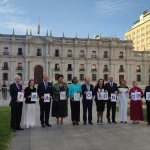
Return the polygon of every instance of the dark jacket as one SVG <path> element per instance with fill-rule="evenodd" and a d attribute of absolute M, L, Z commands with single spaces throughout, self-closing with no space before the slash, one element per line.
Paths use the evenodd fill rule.
<path fill-rule="evenodd" d="M 45 87 L 44 82 L 43 82 L 39 84 L 37 90 L 38 95 L 40 99 L 40 102 L 44 102 L 44 99 L 41 99 L 42 96 L 44 96 L 44 94 L 50 94 L 50 96 L 53 96 L 53 90 L 52 83 L 48 82 L 48 87 L 46 90 Z"/>
<path fill-rule="evenodd" d="M 117 84 L 113 82 L 113 87 L 110 86 L 110 82 L 109 82 L 105 84 L 105 90 L 109 91 L 108 92 L 108 97 L 111 97 L 111 93 L 112 94 L 116 91 L 118 91 Z"/>
<path fill-rule="evenodd" d="M 83 84 L 81 88 L 82 88 L 83 101 L 83 102 L 86 101 L 86 94 L 83 93 L 89 90 L 87 89 L 86 84 Z M 90 91 L 92 91 L 92 96 L 94 96 L 94 86 L 90 84 Z"/>
<path fill-rule="evenodd" d="M 20 85 L 21 90 L 20 91 L 19 90 L 16 84 L 15 85 L 15 81 L 12 85 L 11 83 L 9 90 L 10 88 L 10 92 L 11 100 L 9 105 L 11 106 L 15 106 L 18 105 L 23 106 L 23 102 L 18 102 L 20 103 L 16 102 L 17 100 L 18 92 L 22 92 L 21 91 L 22 89 L 22 85 Z"/>
<path fill-rule="evenodd" d="M 37 103 L 35 101 L 31 101 L 31 98 L 28 98 L 29 95 L 30 97 L 32 92 L 36 92 L 36 88 L 30 89 L 30 87 L 26 87 L 25 90 L 24 97 L 26 98 L 25 103 L 30 103 L 28 104 L 33 103 Z"/>

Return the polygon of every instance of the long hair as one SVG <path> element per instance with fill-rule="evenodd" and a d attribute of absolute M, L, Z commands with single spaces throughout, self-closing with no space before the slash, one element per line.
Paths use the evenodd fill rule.
<path fill-rule="evenodd" d="M 78 77 L 73 77 L 72 82 L 73 83 L 74 83 L 74 79 Z M 78 82 L 77 81 L 77 83 L 78 83 Z"/>
<path fill-rule="evenodd" d="M 102 87 L 104 87 L 104 79 L 99 79 L 97 82 L 96 86 L 99 86 L 99 81 L 102 80 L 103 82 Z"/>
<path fill-rule="evenodd" d="M 30 87 L 30 85 L 31 81 L 35 81 L 32 79 L 30 79 L 28 83 L 28 87 Z M 33 86 L 34 88 L 35 83 Z"/>

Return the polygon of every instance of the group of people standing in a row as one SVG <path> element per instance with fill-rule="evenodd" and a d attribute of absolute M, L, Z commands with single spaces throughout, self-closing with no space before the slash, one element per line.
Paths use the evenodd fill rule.
<path fill-rule="evenodd" d="M 18 92 L 24 92 L 25 102 L 26 106 L 26 110 L 24 116 L 24 123 L 26 126 L 26 128 L 33 128 L 35 125 L 35 101 L 31 101 L 31 96 L 33 92 L 37 92 L 39 100 L 40 110 L 40 116 L 41 126 L 43 127 L 47 126 L 50 127 L 49 120 L 51 101 L 53 98 L 52 105 L 52 114 L 51 112 L 52 117 L 56 117 L 57 124 L 64 124 L 63 118 L 68 117 L 68 99 L 70 99 L 71 115 L 72 125 L 79 125 L 80 119 L 80 101 L 76 101 L 74 97 L 75 93 L 79 93 L 82 98 L 83 108 L 83 125 L 86 125 L 88 119 L 89 124 L 93 125 L 92 118 L 92 109 L 93 99 L 96 103 L 97 113 L 97 124 L 103 124 L 103 113 L 105 108 L 105 104 L 107 104 L 107 119 L 109 124 L 111 124 L 111 118 L 113 123 L 117 123 L 115 119 L 116 115 L 116 102 L 111 100 L 111 94 L 121 94 L 120 88 L 126 89 L 125 93 L 128 93 L 131 100 L 130 105 L 130 117 L 132 121 L 133 119 L 133 124 L 137 123 L 138 125 L 140 120 L 143 120 L 142 99 L 143 95 L 146 97 L 146 92 L 150 92 L 150 86 L 147 86 L 145 90 L 145 95 L 142 91 L 137 85 L 136 81 L 133 82 L 133 88 L 129 89 L 127 85 L 126 86 L 126 81 L 122 79 L 120 82 L 120 86 L 113 82 L 113 77 L 110 75 L 108 83 L 104 84 L 104 79 L 99 79 L 95 88 L 90 82 L 90 78 L 85 78 L 85 84 L 82 85 L 78 84 L 78 80 L 76 76 L 72 80 L 72 84 L 68 87 L 67 83 L 63 82 L 63 75 L 58 75 L 58 82 L 52 85 L 52 83 L 48 82 L 48 76 L 46 73 L 43 77 L 43 82 L 38 85 L 37 90 L 34 86 L 34 80 L 32 79 L 29 81 L 28 86 L 23 91 L 21 83 L 21 77 L 18 75 L 15 76 L 15 82 L 10 85 L 10 92 L 11 100 L 10 104 L 11 108 L 11 121 L 10 126 L 12 131 L 14 132 L 17 130 L 23 130 L 20 125 L 21 122 L 23 102 L 20 102 L 17 98 Z M 128 100 L 122 98 L 118 98 L 119 102 L 119 107 L 120 123 L 127 123 L 127 112 Z M 108 93 L 108 100 L 99 100 L 97 95 L 100 92 Z M 150 101 L 146 100 L 147 108 L 147 115 L 148 125 L 150 125 Z M 141 98 L 139 101 L 132 100 L 131 94 L 135 92 L 140 92 L 138 96 Z M 48 94 L 51 96 L 49 97 L 50 101 L 48 102 L 44 102 L 44 94 Z M 61 92 L 65 92 L 66 96 L 64 100 L 61 100 L 60 97 Z M 92 94 L 91 99 L 87 99 L 87 94 L 90 90 Z M 112 116 L 110 119 L 110 111 L 112 108 Z M 88 118 L 87 115 L 87 110 L 88 112 Z"/>

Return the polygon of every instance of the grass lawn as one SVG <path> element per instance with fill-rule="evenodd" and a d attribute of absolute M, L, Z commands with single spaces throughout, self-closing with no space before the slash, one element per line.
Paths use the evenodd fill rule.
<path fill-rule="evenodd" d="M 10 107 L 0 107 L 0 150 L 8 150 L 10 142 L 11 142 L 13 135 L 13 134 L 10 129 Z"/>
<path fill-rule="evenodd" d="M 146 108 L 143 108 L 144 120 L 145 121 L 147 122 L 147 117 Z M 128 108 L 127 115 L 130 116 L 130 108 Z M 119 107 L 116 107 L 116 111 L 119 112 Z"/>

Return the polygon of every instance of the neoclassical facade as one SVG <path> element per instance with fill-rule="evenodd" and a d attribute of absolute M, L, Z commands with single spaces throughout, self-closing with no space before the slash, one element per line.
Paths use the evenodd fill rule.
<path fill-rule="evenodd" d="M 19 74 L 22 78 L 22 84 L 26 85 L 30 79 L 34 79 L 37 84 L 42 81 L 42 74 L 49 74 L 49 82 L 56 82 L 57 76 L 59 74 L 64 74 L 64 82 L 70 83 L 74 76 L 78 77 L 79 83 L 83 84 L 85 77 L 91 77 L 91 82 L 95 85 L 98 79 L 102 78 L 106 81 L 108 80 L 108 76 L 111 75 L 114 77 L 115 82 L 119 83 L 119 80 L 123 78 L 126 80 L 128 85 L 131 85 L 134 80 L 138 80 L 139 84 L 146 85 L 150 77 L 150 52 L 146 51 L 133 51 L 132 41 L 128 40 L 121 40 L 117 38 L 101 37 L 97 36 L 93 39 L 88 38 L 68 38 L 63 35 L 62 37 L 53 37 L 52 34 L 44 36 L 33 36 L 30 32 L 29 36 L 27 32 L 26 35 L 17 35 L 13 34 L 9 35 L 4 34 L 0 34 L 0 69 L 1 67 L 0 76 L 0 81 L 7 80 L 8 85 L 14 81 L 14 75 Z"/>

